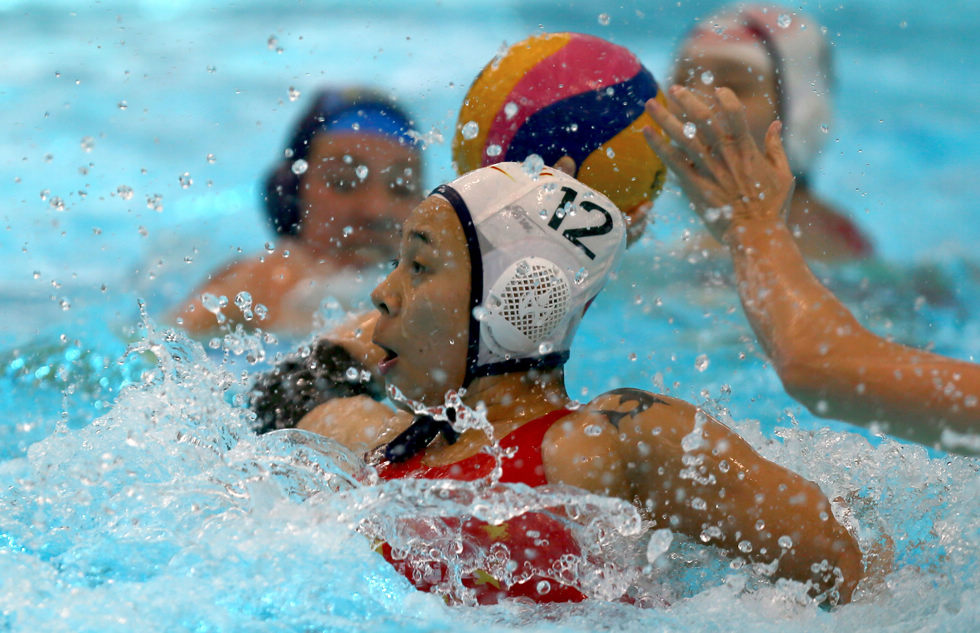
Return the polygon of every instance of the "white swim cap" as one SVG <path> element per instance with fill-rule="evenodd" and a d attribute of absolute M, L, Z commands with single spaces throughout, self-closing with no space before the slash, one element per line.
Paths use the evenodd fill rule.
<path fill-rule="evenodd" d="M 474 170 L 432 192 L 450 201 L 463 227 L 471 259 L 471 308 L 465 387 L 475 378 L 521 370 L 561 366 L 567 360 L 572 339 L 582 317 L 625 251 L 626 229 L 623 214 L 607 197 L 561 171 L 548 168 L 533 169 L 528 163 L 505 162 Z"/>
<path fill-rule="evenodd" d="M 828 136 L 823 130 L 831 122 L 830 92 L 832 79 L 829 48 L 818 23 L 808 16 L 792 8 L 771 4 L 738 4 L 728 6 L 704 19 L 692 30 L 681 44 L 678 59 L 693 59 L 708 54 L 721 56 L 740 61 L 756 69 L 774 73 L 777 82 L 779 116 L 784 125 L 783 137 L 790 165 L 795 175 L 806 176 Z"/>

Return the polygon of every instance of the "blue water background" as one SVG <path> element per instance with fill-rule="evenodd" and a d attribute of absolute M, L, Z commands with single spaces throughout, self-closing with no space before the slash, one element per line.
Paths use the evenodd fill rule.
<path fill-rule="evenodd" d="M 581 400 L 622 384 L 660 390 L 707 406 L 742 432 L 762 453 L 820 483 L 830 497 L 858 492 L 865 541 L 884 530 L 896 541 L 897 565 L 887 587 L 867 602 L 828 612 L 794 598 L 792 588 L 767 585 L 696 547 L 673 552 L 682 563 L 665 575 L 676 600 L 669 609 L 648 610 L 594 601 L 578 607 L 453 609 L 406 586 L 351 528 L 346 498 L 304 504 L 283 490 L 311 472 L 286 449 L 254 438 L 235 399 L 255 367 L 237 353 L 247 340 L 225 341 L 209 354 L 159 327 L 140 327 L 138 297 L 152 319 L 165 324 L 168 309 L 219 263 L 270 241 L 258 206 L 257 181 L 280 152 L 288 128 L 319 84 L 355 82 L 389 86 L 417 116 L 417 130 L 429 136 L 425 179 L 430 186 L 451 177 L 449 143 L 458 107 L 471 79 L 499 48 L 542 29 L 591 32 L 632 48 L 658 78 L 665 77 L 676 38 L 716 3 L 464 2 L 244 2 L 220 4 L 145 2 L 5 2 L 0 7 L 5 33 L 0 79 L 0 190 L 3 194 L 0 287 L 0 395 L 0 630 L 512 630 L 978 630 L 978 462 L 895 442 L 841 423 L 818 420 L 786 397 L 748 328 L 722 265 L 677 258 L 679 236 L 696 225 L 671 187 L 657 203 L 657 221 L 583 324 L 569 369 L 570 392 Z M 968 360 L 980 352 L 980 272 L 975 254 L 980 226 L 972 217 L 978 197 L 980 72 L 973 60 L 980 8 L 973 2 L 877 2 L 803 3 L 827 26 L 837 65 L 837 113 L 813 184 L 872 234 L 882 259 L 870 264 L 818 270 L 867 324 L 883 334 Z M 297 342 L 267 345 L 270 355 Z"/>

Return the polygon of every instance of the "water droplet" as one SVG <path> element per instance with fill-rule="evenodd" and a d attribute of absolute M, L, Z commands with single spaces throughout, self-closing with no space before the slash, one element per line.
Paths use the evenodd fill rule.
<path fill-rule="evenodd" d="M 601 435 L 602 429 L 599 425 L 591 424 L 585 427 L 584 431 L 587 436 L 594 437 Z"/>
<path fill-rule="evenodd" d="M 206 71 L 210 74 L 214 74 L 216 71 L 216 67 L 213 65 L 209 65 L 206 67 Z"/>
<path fill-rule="evenodd" d="M 34 271 L 33 274 L 33 278 L 35 279 L 39 279 L 41 275 L 40 271 Z"/>
<path fill-rule="evenodd" d="M 46 189 L 44 189 L 40 191 L 40 197 L 42 201 L 48 200 L 47 199 L 50 194 L 50 190 Z"/>
<path fill-rule="evenodd" d="M 275 251 L 275 247 L 274 243 L 267 241 L 264 245 L 265 250 L 269 253 L 273 253 Z"/>
<path fill-rule="evenodd" d="M 778 542 L 779 546 L 784 549 L 790 549 L 793 547 L 793 543 L 792 538 L 787 535 L 779 536 Z"/>
<path fill-rule="evenodd" d="M 569 123 L 568 130 L 572 132 L 577 132 L 578 128 L 579 127 L 577 123 L 574 122 L 570 124 Z"/>
<path fill-rule="evenodd" d="M 348 237 L 352 234 L 354 230 L 352 226 L 349 225 L 344 227 L 343 226 L 342 233 L 344 237 Z"/>
<path fill-rule="evenodd" d="M 479 125 L 474 121 L 469 121 L 462 126 L 461 133 L 464 139 L 468 140 L 472 140 L 478 135 L 479 131 Z"/>
<path fill-rule="evenodd" d="M 695 363 L 695 367 L 697 371 L 701 372 L 705 371 L 708 367 L 710 363 L 708 356 L 705 354 L 701 354 L 696 358 Z"/>
<path fill-rule="evenodd" d="M 257 304 L 254 309 L 255 314 L 259 320 L 265 320 L 268 316 L 268 308 L 263 304 Z"/>
<path fill-rule="evenodd" d="M 216 162 L 216 158 L 214 154 L 209 152 L 206 156 L 206 160 L 208 164 L 213 164 Z"/>
<path fill-rule="evenodd" d="M 188 189 L 193 184 L 193 180 L 188 172 L 184 172 L 179 178 L 179 182 L 182 189 Z"/>
<path fill-rule="evenodd" d="M 693 431 L 683 437 L 681 442 L 682 448 L 685 452 L 691 452 L 700 448 L 705 444 L 700 429 L 695 428 Z"/>
<path fill-rule="evenodd" d="M 508 102 L 504 108 L 505 115 L 508 120 L 514 117 L 517 113 L 519 108 L 517 104 L 513 102 Z"/>
<path fill-rule="evenodd" d="M 605 152 L 607 156 L 607 157 L 611 159 L 615 157 L 615 152 L 611 147 L 607 147 Z"/>
<path fill-rule="evenodd" d="M 652 563 L 669 549 L 672 542 L 672 533 L 667 527 L 653 531 L 651 535 L 648 543 L 646 556 L 648 561 Z"/>
<path fill-rule="evenodd" d="M 473 317 L 478 321 L 483 321 L 489 315 L 489 311 L 484 307 L 481 304 L 473 308 L 472 313 Z"/>
<path fill-rule="evenodd" d="M 779 15 L 777 19 L 777 23 L 780 28 L 787 28 L 792 24 L 792 19 L 790 15 L 785 13 Z"/>
<path fill-rule="evenodd" d="M 290 86 L 287 93 L 288 97 L 291 102 L 298 100 L 301 95 L 301 91 L 292 86 Z"/>
<path fill-rule="evenodd" d="M 121 100 L 117 105 L 118 109 L 125 111 L 128 107 L 128 105 L 126 101 L 125 100 Z"/>
<path fill-rule="evenodd" d="M 216 314 L 226 305 L 227 301 L 226 297 L 219 297 L 211 293 L 204 293 L 201 297 L 201 302 L 203 307 L 210 312 Z"/>
<path fill-rule="evenodd" d="M 691 122 L 686 122 L 681 130 L 686 138 L 693 139 L 696 135 L 697 129 L 695 124 Z"/>
<path fill-rule="evenodd" d="M 66 206 L 62 198 L 56 196 L 51 199 L 49 203 L 50 207 L 56 211 L 62 212 L 66 210 Z"/>
<path fill-rule="evenodd" d="M 355 173 L 360 180 L 366 179 L 369 173 L 369 168 L 365 165 L 358 165 L 355 169 Z"/>
<path fill-rule="evenodd" d="M 701 497 L 696 497 L 691 500 L 691 507 L 696 510 L 703 511 L 707 509 L 707 504 Z"/>
<path fill-rule="evenodd" d="M 543 158 L 537 154 L 531 154 L 523 161 L 522 165 L 523 171 L 529 176 L 536 179 L 545 165 Z"/>
<path fill-rule="evenodd" d="M 347 368 L 345 375 L 348 381 L 356 381 L 359 377 L 359 372 L 357 368 L 352 366 Z"/>
<path fill-rule="evenodd" d="M 95 141 L 93 137 L 89 136 L 82 137 L 80 144 L 81 148 L 87 153 L 89 153 L 94 149 Z"/>
<path fill-rule="evenodd" d="M 275 50 L 278 46 L 278 38 L 274 35 L 269 35 L 267 42 L 267 46 L 269 50 Z"/>
<path fill-rule="evenodd" d="M 538 349 L 539 353 L 543 355 L 552 352 L 554 348 L 553 343 L 547 341 L 540 343 Z"/>
<path fill-rule="evenodd" d="M 536 588 L 537 592 L 542 595 L 549 593 L 551 589 L 551 584 L 548 580 L 543 580 L 537 583 Z"/>
<path fill-rule="evenodd" d="M 701 80 L 703 84 L 708 85 L 713 84 L 714 80 L 714 74 L 709 70 L 707 70 L 701 73 Z"/>
<path fill-rule="evenodd" d="M 306 160 L 302 159 L 298 159 L 292 163 L 291 168 L 292 172 L 297 175 L 301 175 L 306 172 L 308 168 L 308 164 Z"/>
<path fill-rule="evenodd" d="M 246 291 L 240 291 L 236 296 L 234 302 L 237 307 L 242 310 L 247 309 L 251 307 L 252 299 L 251 294 Z"/>
<path fill-rule="evenodd" d="M 752 544 L 748 540 L 743 540 L 738 543 L 738 549 L 743 553 L 748 553 L 752 552 L 753 548 Z"/>
<path fill-rule="evenodd" d="M 761 531 L 765 529 L 765 523 L 764 521 L 760 519 L 761 520 L 757 520 L 755 524 L 755 528 L 757 531 Z"/>
<path fill-rule="evenodd" d="M 820 131 L 825 134 L 829 133 L 829 126 L 826 124 L 821 124 L 820 127 Z"/>
<path fill-rule="evenodd" d="M 133 198 L 134 192 L 132 188 L 126 185 L 121 185 L 117 187 L 116 193 L 119 197 L 124 200 L 129 200 Z"/>
<path fill-rule="evenodd" d="M 602 26 L 608 26 L 610 23 L 610 16 L 606 13 L 600 13 L 597 19 L 598 23 Z"/>
<path fill-rule="evenodd" d="M 486 154 L 490 157 L 494 157 L 499 156 L 502 152 L 502 147 L 497 144 L 490 144 L 486 149 Z"/>
<path fill-rule="evenodd" d="M 574 279 L 575 284 L 581 284 L 587 279 L 589 275 L 589 271 L 585 267 L 581 267 L 575 274 Z"/>

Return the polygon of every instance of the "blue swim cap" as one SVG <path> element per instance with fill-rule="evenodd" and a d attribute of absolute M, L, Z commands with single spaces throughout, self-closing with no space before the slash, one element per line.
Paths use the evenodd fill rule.
<path fill-rule="evenodd" d="M 374 134 L 393 139 L 406 146 L 415 147 L 418 140 L 410 134 L 412 128 L 409 120 L 400 110 L 394 109 L 389 104 L 371 103 L 355 103 L 343 110 L 324 119 L 319 131 L 326 133 L 355 131 L 361 133 Z"/>

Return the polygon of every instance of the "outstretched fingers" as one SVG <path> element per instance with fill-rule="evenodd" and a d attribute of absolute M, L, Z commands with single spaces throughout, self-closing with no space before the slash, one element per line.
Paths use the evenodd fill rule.
<path fill-rule="evenodd" d="M 668 137 L 669 141 L 655 131 L 649 128 L 644 130 L 647 140 L 651 147 L 666 164 L 670 169 L 679 174 L 683 171 L 693 169 L 707 171 L 704 161 L 707 151 L 703 144 L 696 136 L 690 137 L 685 133 L 684 125 L 660 103 L 654 99 L 650 99 L 646 104 L 646 111 Z"/>

